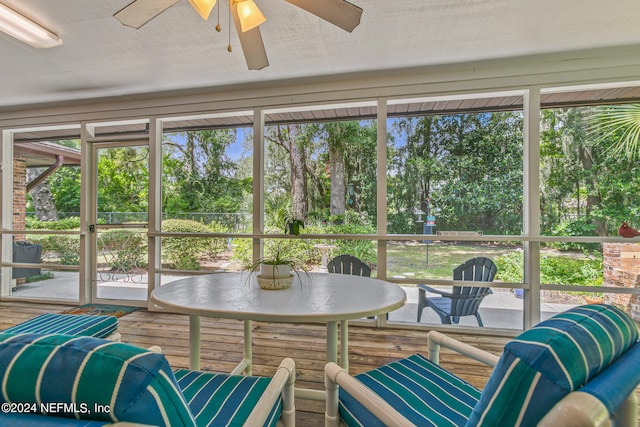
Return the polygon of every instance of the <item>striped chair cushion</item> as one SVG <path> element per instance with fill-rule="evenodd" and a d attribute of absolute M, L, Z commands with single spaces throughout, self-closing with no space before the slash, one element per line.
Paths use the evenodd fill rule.
<path fill-rule="evenodd" d="M 632 320 L 622 311 L 607 305 L 586 305 L 569 310 L 539 324 L 508 343 L 482 394 L 480 401 L 469 419 L 468 426 L 535 426 L 552 407 L 567 394 L 578 389 L 613 362 L 638 340 L 638 331 Z"/>
<path fill-rule="evenodd" d="M 174 370 L 175 376 L 193 415 L 194 415 L 198 426 L 242 426 L 272 379 L 250 376 L 242 376 L 205 372 L 200 372 L 183 369 Z M 272 410 L 265 426 L 275 426 L 280 416 L 282 409 L 282 402 L 280 398 Z"/>
<path fill-rule="evenodd" d="M 3 427 L 97 427 L 108 426 L 112 427 L 114 423 L 102 421 L 79 420 L 66 418 L 47 416 L 34 414 L 4 413 L 0 417 L 0 422 Z"/>
<path fill-rule="evenodd" d="M 392 362 L 379 368 L 354 376 L 361 382 L 385 400 L 417 426 L 464 426 L 480 396 L 479 390 L 433 363 L 421 355 L 416 354 L 404 359 Z M 357 402 L 344 390 L 340 388 L 340 417 L 349 426 L 365 426 L 370 427 L 385 426 L 382 422 Z"/>
<path fill-rule="evenodd" d="M 23 334 L 27 333 L 50 334 L 59 334 L 85 336 L 90 336 L 100 338 L 105 338 L 116 331 L 118 328 L 118 319 L 113 316 L 101 316 L 47 313 L 40 315 L 3 331 L 4 334 Z"/>
<path fill-rule="evenodd" d="M 126 344 L 89 337 L 78 337 L 66 335 L 48 335 L 32 334 L 16 335 L 0 334 L 0 367 L 2 390 L 1 402 L 58 403 L 75 404 L 77 411 L 61 412 L 51 415 L 101 421 L 125 421 L 150 424 L 160 426 L 195 426 L 195 422 L 173 375 L 170 366 L 163 355 Z M 110 407 L 109 411 L 94 411 L 98 404 L 100 408 Z"/>
<path fill-rule="evenodd" d="M 581 392 L 589 393 L 601 401 L 605 406 L 610 414 L 615 413 L 621 404 L 633 393 L 640 381 L 640 367 L 638 361 L 640 361 L 640 343 L 637 343 L 614 362 L 606 369 L 580 389 Z"/>

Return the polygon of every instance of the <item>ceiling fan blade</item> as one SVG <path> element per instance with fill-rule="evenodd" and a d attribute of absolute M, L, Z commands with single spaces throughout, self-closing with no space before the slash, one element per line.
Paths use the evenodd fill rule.
<path fill-rule="evenodd" d="M 230 5 L 233 18 L 244 56 L 249 70 L 259 70 L 269 66 L 269 64 L 266 52 L 262 38 L 259 26 L 245 32 L 242 32 L 238 12 L 236 7 L 232 3 L 233 0 L 230 0 Z"/>
<path fill-rule="evenodd" d="M 285 0 L 349 32 L 352 32 L 355 27 L 359 25 L 363 9 L 344 0 Z"/>
<path fill-rule="evenodd" d="M 113 15 L 116 19 L 126 26 L 138 29 L 159 15 L 167 9 L 180 1 L 181 0 L 135 0 Z"/>

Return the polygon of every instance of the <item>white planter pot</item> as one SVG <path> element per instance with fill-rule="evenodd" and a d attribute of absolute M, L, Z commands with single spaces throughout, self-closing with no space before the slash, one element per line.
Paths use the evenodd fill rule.
<path fill-rule="evenodd" d="M 283 265 L 281 264 L 277 265 L 261 264 L 260 269 L 260 276 L 264 278 L 280 279 L 289 277 L 291 274 L 291 267 L 288 265 Z"/>

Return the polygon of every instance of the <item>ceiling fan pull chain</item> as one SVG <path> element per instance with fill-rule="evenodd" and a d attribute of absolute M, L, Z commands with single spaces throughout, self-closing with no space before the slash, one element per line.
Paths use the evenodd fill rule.
<path fill-rule="evenodd" d="M 220 19 L 220 7 L 221 9 L 220 3 L 218 3 L 217 14 L 217 24 L 215 28 L 217 32 L 221 32 Z"/>
<path fill-rule="evenodd" d="M 231 34 L 231 3 L 229 3 L 228 22 L 228 37 L 229 43 L 227 48 L 228 52 L 232 52 L 232 48 L 230 40 Z"/>

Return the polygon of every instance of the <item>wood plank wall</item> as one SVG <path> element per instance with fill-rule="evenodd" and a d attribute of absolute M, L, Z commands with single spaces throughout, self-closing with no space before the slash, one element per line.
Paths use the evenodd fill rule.
<path fill-rule="evenodd" d="M 255 375 L 272 375 L 280 361 L 286 357 L 292 357 L 296 362 L 297 375 L 296 386 L 324 390 L 323 369 L 325 362 L 325 325 L 310 324 L 300 325 L 253 322 L 253 358 Z M 424 330 L 388 328 L 380 329 L 375 327 L 350 325 L 349 333 L 350 341 L 349 351 L 350 371 L 355 374 L 414 353 L 427 354 L 426 335 Z M 145 347 L 159 345 L 174 368 L 189 368 L 188 316 L 183 315 L 149 312 L 145 310 L 139 310 L 119 318 L 122 341 Z M 202 319 L 202 369 L 226 372 L 231 371 L 242 358 L 243 344 L 243 324 L 239 321 L 224 319 Z M 9 327 L 45 312 L 61 312 L 69 306 L 18 302 L 0 302 L 0 330 Z M 472 384 L 480 388 L 484 387 L 491 370 L 485 366 L 443 349 L 441 353 L 441 364 Z M 306 400 L 296 400 L 297 425 L 308 427 L 323 426 L 324 403 Z M 498 355 L 509 338 L 502 336 L 451 333 L 453 337 L 484 349 Z M 635 391 L 640 398 L 640 387 Z"/>

